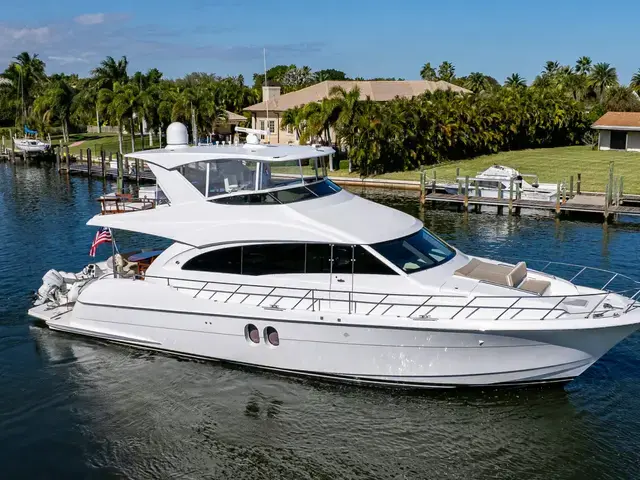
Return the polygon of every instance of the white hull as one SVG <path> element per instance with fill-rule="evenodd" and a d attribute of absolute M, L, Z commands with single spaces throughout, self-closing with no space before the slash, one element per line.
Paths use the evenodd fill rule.
<path fill-rule="evenodd" d="M 192 297 L 146 282 L 127 282 L 127 291 L 108 298 L 120 298 L 120 303 L 102 303 L 98 294 L 91 295 L 98 285 L 90 285 L 71 311 L 64 307 L 48 311 L 42 306 L 31 309 L 30 314 L 43 320 L 52 329 L 185 356 L 224 361 L 284 372 L 353 382 L 431 387 L 476 386 L 568 381 L 581 374 L 617 343 L 637 329 L 640 315 L 632 312 L 621 318 L 593 319 L 587 328 L 584 321 L 556 320 L 510 322 L 500 328 L 501 321 L 470 320 L 466 321 L 437 320 L 421 321 L 400 317 L 391 325 L 388 317 L 353 315 L 339 313 L 264 309 L 256 306 L 218 303 Z M 263 337 L 258 345 L 245 338 L 245 325 L 254 324 L 261 333 L 268 325 L 278 331 L 281 344 L 272 347 Z"/>

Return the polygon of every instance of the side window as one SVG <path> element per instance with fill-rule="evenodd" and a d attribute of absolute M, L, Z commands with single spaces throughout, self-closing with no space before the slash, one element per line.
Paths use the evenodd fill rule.
<path fill-rule="evenodd" d="M 354 254 L 355 261 L 354 268 L 354 273 L 359 274 L 395 275 L 396 275 L 396 272 L 375 257 L 361 246 L 356 246 Z"/>
<path fill-rule="evenodd" d="M 333 273 L 342 274 L 352 274 L 352 245 L 333 245 Z"/>
<path fill-rule="evenodd" d="M 306 273 L 330 273 L 330 263 L 331 253 L 330 246 L 326 244 L 306 244 Z"/>
<path fill-rule="evenodd" d="M 236 274 L 241 274 L 241 252 L 242 247 L 232 247 L 212 251 L 202 254 L 187 261 L 182 268 L 184 270 Z"/>
<path fill-rule="evenodd" d="M 266 275 L 299 273 L 303 273 L 305 266 L 305 244 L 263 244 L 261 245 L 250 245 L 242 247 L 242 274 L 247 275 Z"/>
<path fill-rule="evenodd" d="M 207 164 L 202 162 L 195 162 L 182 166 L 179 170 L 186 179 L 201 193 L 205 196 L 206 182 L 206 174 Z"/>

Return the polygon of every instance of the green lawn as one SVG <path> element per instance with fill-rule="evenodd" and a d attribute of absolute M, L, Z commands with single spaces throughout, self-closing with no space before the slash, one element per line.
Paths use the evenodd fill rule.
<path fill-rule="evenodd" d="M 454 180 L 456 176 L 456 168 L 460 168 L 460 175 L 472 176 L 492 165 L 497 164 L 515 168 L 524 174 L 537 174 L 541 183 L 556 183 L 561 180 L 568 180 L 572 174 L 576 180 L 577 173 L 582 173 L 582 190 L 604 192 L 608 178 L 609 162 L 614 160 L 614 174 L 624 176 L 624 192 L 640 194 L 640 152 L 606 151 L 595 151 L 586 146 L 563 147 L 504 152 L 493 155 L 488 155 L 460 161 L 441 164 L 435 168 L 437 180 Z M 383 174 L 374 178 L 380 178 L 404 180 L 419 180 L 420 174 L 418 170 Z M 358 172 L 347 174 L 347 161 L 342 161 L 340 170 L 334 172 L 334 176 L 358 176 Z M 432 178 L 434 168 L 426 167 L 427 178 Z"/>
<path fill-rule="evenodd" d="M 91 149 L 93 154 L 100 152 L 101 148 L 108 154 L 110 152 L 115 154 L 119 150 L 118 143 L 118 139 L 117 135 L 111 134 L 82 133 L 80 134 L 70 134 L 70 140 L 69 145 L 79 142 L 83 142 L 80 145 L 70 146 L 70 155 L 78 155 L 81 148 L 84 156 L 87 148 Z M 123 148 L 125 153 L 131 152 L 131 135 L 123 135 Z M 136 151 L 143 149 L 139 135 L 135 138 Z M 52 137 L 52 145 L 58 145 L 61 137 Z M 158 148 L 157 135 L 154 138 L 154 148 Z M 145 137 L 145 148 L 149 148 L 147 135 Z"/>

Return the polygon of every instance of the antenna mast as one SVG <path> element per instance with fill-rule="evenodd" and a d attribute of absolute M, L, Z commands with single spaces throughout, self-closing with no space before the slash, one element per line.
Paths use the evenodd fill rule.
<path fill-rule="evenodd" d="M 266 108 L 266 131 L 269 132 L 269 133 L 266 138 L 269 138 L 269 144 L 270 142 L 270 136 L 269 115 L 269 106 L 268 102 L 270 98 L 265 102 Z M 266 59 L 266 48 L 263 48 L 264 73 L 264 86 L 268 86 L 267 74 Z"/>

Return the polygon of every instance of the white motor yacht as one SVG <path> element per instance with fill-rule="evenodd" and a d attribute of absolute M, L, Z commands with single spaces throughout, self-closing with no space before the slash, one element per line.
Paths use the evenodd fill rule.
<path fill-rule="evenodd" d="M 420 221 L 408 215 L 351 194 L 325 178 L 325 161 L 334 151 L 327 147 L 262 145 L 250 130 L 246 145 L 187 147 L 185 126 L 172 124 L 167 132 L 168 148 L 129 154 L 149 164 L 168 202 L 151 209 L 93 216 L 87 224 L 109 229 L 117 241 L 118 231 L 140 232 L 169 240 L 167 249 L 128 253 L 115 253 L 108 260 L 91 264 L 78 274 L 47 271 L 30 314 L 52 329 L 191 358 L 216 360 L 283 373 L 367 384 L 418 387 L 509 385 L 571 381 L 640 326 L 640 284 L 624 276 L 582 266 L 570 281 L 546 272 L 551 263 L 535 271 L 522 262 L 505 263 L 466 255 L 428 231 Z M 579 285 L 579 278 L 605 275 L 598 288 Z M 624 291 L 613 287 L 627 281 Z"/>
<path fill-rule="evenodd" d="M 22 151 L 32 153 L 43 153 L 47 152 L 50 148 L 50 144 L 36 139 L 28 138 L 21 139 L 14 139 L 14 144 L 16 148 Z"/>
<path fill-rule="evenodd" d="M 511 188 L 515 199 L 516 193 L 522 200 L 547 201 L 555 201 L 558 193 L 558 184 L 551 184 L 539 183 L 537 175 L 531 174 L 522 174 L 514 168 L 498 165 L 494 165 L 468 179 L 469 183 L 469 195 L 491 198 L 509 198 Z M 445 185 L 445 191 L 450 194 L 465 193 L 466 177 L 457 177 L 458 184 Z M 526 178 L 531 178 L 531 183 L 527 182 Z M 564 189 L 564 184 L 560 184 L 560 189 Z"/>

